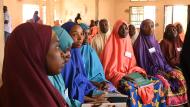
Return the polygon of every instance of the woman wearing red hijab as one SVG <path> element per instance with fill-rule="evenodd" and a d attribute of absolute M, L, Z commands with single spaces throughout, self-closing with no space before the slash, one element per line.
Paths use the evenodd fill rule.
<path fill-rule="evenodd" d="M 62 57 L 64 56 L 63 52 L 59 48 L 59 41 L 57 37 L 50 26 L 41 25 L 32 23 L 25 23 L 18 26 L 12 33 L 5 46 L 5 54 L 3 66 L 3 76 L 2 74 L 3 81 L 3 85 L 0 89 L 0 107 L 67 107 L 67 105 L 60 93 L 56 90 L 48 79 L 48 75 L 54 75 L 59 73 L 64 65 L 64 61 Z"/>

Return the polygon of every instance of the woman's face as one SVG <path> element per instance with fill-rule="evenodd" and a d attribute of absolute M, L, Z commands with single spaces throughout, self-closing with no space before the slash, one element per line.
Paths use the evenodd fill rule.
<path fill-rule="evenodd" d="M 178 24 L 176 25 L 177 31 L 179 34 L 183 32 L 183 28 L 181 24 Z"/>
<path fill-rule="evenodd" d="M 101 20 L 99 24 L 100 30 L 102 33 L 107 33 L 109 29 L 108 22 L 107 20 Z"/>
<path fill-rule="evenodd" d="M 59 41 L 54 31 L 52 31 L 52 36 L 49 49 L 46 57 L 48 71 L 48 75 L 55 75 L 60 73 L 62 68 L 64 67 L 65 61 L 64 54 L 59 47 Z"/>
<path fill-rule="evenodd" d="M 153 21 L 149 20 L 145 20 L 143 23 L 142 28 L 141 26 L 142 32 L 143 34 L 147 36 L 153 35 L 154 31 L 154 25 Z"/>
<path fill-rule="evenodd" d="M 73 26 L 70 32 L 70 34 L 73 39 L 74 43 L 73 42 L 73 47 L 78 48 L 80 48 L 82 45 L 84 39 L 83 30 L 79 25 L 74 25 L 76 26 Z"/>
<path fill-rule="evenodd" d="M 70 46 L 69 48 L 67 48 L 65 53 L 64 54 L 65 63 L 67 63 L 71 57 L 71 52 L 70 54 L 71 48 Z"/>
<path fill-rule="evenodd" d="M 178 33 L 176 27 L 171 25 L 170 25 L 166 27 L 165 34 L 166 36 L 167 34 L 168 38 L 173 39 L 176 37 L 177 37 Z"/>
<path fill-rule="evenodd" d="M 89 43 L 88 42 L 88 37 L 90 34 L 90 29 L 86 29 L 88 30 L 84 30 L 84 39 L 83 44 Z"/>
<path fill-rule="evenodd" d="M 129 30 L 128 32 L 128 26 L 127 25 L 123 23 L 119 28 L 118 33 L 121 38 L 125 38 L 128 34 Z"/>
<path fill-rule="evenodd" d="M 129 36 L 132 37 L 135 35 L 136 31 L 135 26 L 133 25 L 129 25 Z"/>

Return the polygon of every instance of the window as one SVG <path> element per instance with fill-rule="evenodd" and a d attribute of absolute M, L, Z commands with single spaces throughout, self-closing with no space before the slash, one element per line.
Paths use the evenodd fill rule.
<path fill-rule="evenodd" d="M 156 7 L 154 6 L 133 6 L 135 7 L 130 7 L 130 23 L 134 25 L 138 28 L 140 28 L 140 26 L 141 22 L 145 19 L 151 19 L 154 23 L 155 21 L 156 14 L 155 11 Z"/>
<path fill-rule="evenodd" d="M 46 6 L 42 6 L 42 14 L 43 24 L 46 24 Z"/>
<path fill-rule="evenodd" d="M 184 31 L 185 32 L 186 32 L 187 22 L 187 13 L 188 15 L 187 11 L 188 13 L 187 9 L 188 11 L 188 6 L 177 5 L 175 6 L 165 6 L 165 21 L 164 28 L 169 24 L 173 24 L 177 22 L 180 22 L 182 24 Z"/>
<path fill-rule="evenodd" d="M 41 13 L 39 11 L 39 6 L 34 4 L 23 4 L 23 11 L 22 9 L 23 13 L 22 11 L 23 16 L 23 20 L 21 21 L 26 22 L 28 20 L 32 19 L 33 17 L 34 12 L 37 11 L 39 12 L 37 13 Z"/>

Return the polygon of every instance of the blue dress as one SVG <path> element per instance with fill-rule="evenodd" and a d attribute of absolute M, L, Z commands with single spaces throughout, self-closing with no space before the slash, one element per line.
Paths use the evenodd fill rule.
<path fill-rule="evenodd" d="M 73 99 L 79 100 L 82 104 L 84 101 L 84 96 L 89 95 L 94 95 L 101 94 L 101 92 L 99 91 L 97 91 L 96 87 L 89 81 L 85 73 L 86 72 L 84 66 L 84 64 L 82 60 L 80 48 L 72 48 L 71 51 L 71 58 L 68 63 L 67 62 L 61 72 L 65 83 L 65 87 L 68 88 L 68 93 L 70 98 Z"/>

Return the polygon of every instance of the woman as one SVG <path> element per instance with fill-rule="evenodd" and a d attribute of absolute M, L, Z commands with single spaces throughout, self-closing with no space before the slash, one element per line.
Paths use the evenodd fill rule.
<path fill-rule="evenodd" d="M 180 54 L 182 47 L 183 44 L 181 40 L 178 35 L 177 30 L 175 26 L 171 24 L 170 24 L 166 26 L 163 38 L 164 39 L 160 42 L 160 46 L 163 54 L 167 62 L 170 66 L 174 68 L 178 68 L 180 63 Z"/>
<path fill-rule="evenodd" d="M 138 37 L 134 45 L 134 47 L 135 55 L 137 59 L 138 65 L 146 70 L 148 75 L 154 76 L 158 78 L 163 82 L 166 96 L 166 102 L 168 106 L 176 106 L 181 105 L 185 103 L 187 103 L 187 97 L 186 84 L 184 78 L 182 74 L 179 70 L 174 69 L 169 65 L 168 64 L 164 57 L 162 53 L 159 45 L 154 36 L 154 24 L 152 20 L 148 19 L 146 19 L 141 23 L 139 36 Z"/>
<path fill-rule="evenodd" d="M 177 28 L 177 32 L 182 42 L 184 42 L 185 35 L 184 32 L 183 28 L 181 24 L 182 23 L 177 22 L 173 25 Z"/>
<path fill-rule="evenodd" d="M 113 30 L 101 55 L 101 60 L 104 68 L 105 74 L 107 79 L 113 83 L 119 90 L 121 92 L 128 95 L 130 98 L 128 101 L 128 105 L 133 107 L 144 106 L 157 106 L 157 105 L 161 106 L 165 106 L 164 99 L 164 97 L 162 93 L 162 85 L 158 80 L 154 79 L 151 81 L 153 85 L 149 85 L 144 87 L 139 87 L 132 83 L 133 82 L 128 81 L 126 77 L 130 74 L 136 72 L 146 77 L 146 72 L 141 68 L 136 66 L 136 60 L 134 55 L 132 46 L 130 38 L 128 32 L 128 27 L 126 22 L 122 20 L 118 20 L 115 24 L 113 28 Z"/>
<path fill-rule="evenodd" d="M 64 53 L 65 54 L 63 58 L 65 61 L 66 64 L 70 58 L 70 51 L 73 41 L 69 34 L 62 28 L 57 26 L 56 26 L 52 28 L 55 32 L 58 38 L 60 43 L 60 47 L 61 49 Z M 73 99 L 69 99 L 68 95 L 68 91 L 66 90 L 64 81 L 62 76 L 61 73 L 60 74 L 52 76 L 48 76 L 49 79 L 55 87 L 55 88 L 59 89 L 58 90 L 62 95 L 69 106 L 70 107 L 80 107 L 81 105 L 81 103 L 77 100 Z"/>
<path fill-rule="evenodd" d="M 59 41 L 50 26 L 41 25 L 32 23 L 24 23 L 15 28 L 15 29 L 8 40 L 5 47 L 5 54 L 3 66 L 3 85 L 0 90 L 0 106 L 3 107 L 68 107 L 65 101 L 61 95 L 53 86 L 48 79 L 47 75 L 55 75 L 59 73 L 64 64 L 63 56 L 63 52 L 59 48 Z"/>
<path fill-rule="evenodd" d="M 82 28 L 78 25 L 77 24 L 73 26 L 68 27 L 71 28 L 69 32 L 74 42 L 73 41 L 71 52 L 71 58 L 67 64 L 65 66 L 62 73 L 65 83 L 67 89 L 68 87 L 69 93 L 69 97 L 75 99 L 79 100 L 82 104 L 85 101 L 97 101 L 102 99 L 101 95 L 104 93 L 102 91 L 98 91 L 94 85 L 89 81 L 86 75 L 86 71 L 84 67 L 84 64 L 82 59 L 80 47 L 81 47 L 84 39 L 83 32 Z M 83 99 L 86 98 L 88 99 Z M 90 97 L 87 97 L 88 96 Z"/>
<path fill-rule="evenodd" d="M 103 68 L 98 56 L 96 53 L 96 51 L 92 48 L 90 44 L 86 43 L 87 41 L 84 39 L 83 45 L 81 47 L 81 52 L 83 60 L 85 67 L 86 72 L 88 79 L 89 80 L 96 86 L 101 90 L 110 91 L 108 92 L 116 91 L 116 90 L 113 85 L 106 80 Z M 86 24 L 82 23 L 80 25 L 83 30 L 84 34 L 84 38 L 87 38 L 88 36 L 88 32 L 89 28 Z"/>

